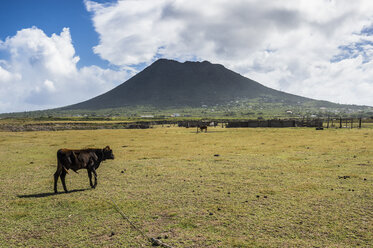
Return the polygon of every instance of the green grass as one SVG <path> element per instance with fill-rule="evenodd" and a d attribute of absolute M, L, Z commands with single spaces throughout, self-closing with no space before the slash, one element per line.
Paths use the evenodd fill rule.
<path fill-rule="evenodd" d="M 176 247 L 371 247 L 373 243 L 372 227 L 373 223 L 373 129 L 333 129 L 318 131 L 309 128 L 263 129 L 235 129 L 209 128 L 208 133 L 195 134 L 195 129 L 158 127 L 146 130 L 113 130 L 0 133 L 0 247 L 150 247 L 148 243 L 117 213 L 111 202 L 112 198 L 132 222 L 152 237 L 162 237 L 162 241 Z M 71 193 L 53 195 L 53 176 L 56 166 L 56 151 L 61 148 L 103 147 L 110 144 L 117 159 L 104 162 L 98 170 L 98 187 L 90 191 L 87 173 L 83 170 L 76 174 L 72 172 L 66 176 L 67 186 Z M 57 188 L 62 191 L 60 180 Z M 341 176 L 351 176 L 344 180 Z"/>
<path fill-rule="evenodd" d="M 311 117 L 315 115 L 320 118 L 335 117 L 371 118 L 373 114 L 373 107 L 366 106 L 337 104 L 324 101 L 316 101 L 312 100 L 300 103 L 278 101 L 270 100 L 271 97 L 267 98 L 263 98 L 259 97 L 254 99 L 241 99 L 220 104 L 221 105 L 214 105 L 195 107 L 182 106 L 176 107 L 164 107 L 148 105 L 142 105 L 102 109 L 95 109 L 87 110 L 83 109 L 69 110 L 53 109 L 37 111 L 9 113 L 4 113 L 0 114 L 0 118 L 36 119 L 41 121 L 46 120 L 83 120 L 87 121 L 92 120 L 102 121 L 107 120 L 137 120 L 144 119 L 140 116 L 147 115 L 152 115 L 157 119 L 162 119 L 167 118 L 176 113 L 182 118 L 204 118 L 229 119 L 233 118 L 237 119 L 252 119 L 263 118 L 267 119 L 280 118 L 296 118 Z M 292 114 L 286 112 L 290 110 Z"/>

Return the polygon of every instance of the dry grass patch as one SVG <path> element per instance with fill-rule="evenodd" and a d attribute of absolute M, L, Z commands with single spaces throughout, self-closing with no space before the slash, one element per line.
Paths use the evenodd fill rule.
<path fill-rule="evenodd" d="M 195 134 L 195 129 L 158 127 L 147 130 L 113 130 L 1 133 L 0 140 L 0 217 L 3 223 L 0 227 L 0 246 L 59 247 L 148 247 L 148 243 L 122 219 L 109 202 L 113 198 L 126 215 L 140 228 L 152 237 L 161 237 L 163 241 L 176 247 L 345 247 L 370 247 L 373 243 L 372 231 L 373 221 L 373 129 L 336 130 L 332 129 L 322 131 L 300 128 L 272 129 L 233 129 L 211 128 L 208 133 Z M 56 152 L 58 148 L 103 147 L 107 145 L 113 149 L 116 159 L 104 162 L 98 170 L 98 188 L 90 190 L 86 171 L 71 173 L 66 178 L 68 188 L 72 193 L 52 195 L 53 174 L 56 167 Z"/>

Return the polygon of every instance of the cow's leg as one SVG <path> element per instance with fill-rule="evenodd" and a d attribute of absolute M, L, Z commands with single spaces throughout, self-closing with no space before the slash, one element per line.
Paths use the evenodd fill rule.
<path fill-rule="evenodd" d="M 62 171 L 62 167 L 58 165 L 56 172 L 54 174 L 54 192 L 57 193 L 58 193 L 57 188 L 58 177 L 59 177 Z"/>
<path fill-rule="evenodd" d="M 94 180 L 95 178 L 94 182 L 95 180 L 93 187 L 94 189 L 97 185 L 97 174 L 94 168 L 92 168 L 92 171 L 94 175 Z"/>
<path fill-rule="evenodd" d="M 92 173 L 91 169 L 87 169 L 89 179 L 90 183 L 90 185 L 93 189 L 94 187 L 92 181 Z"/>
<path fill-rule="evenodd" d="M 65 192 L 67 193 L 68 191 L 66 187 L 65 181 L 66 171 L 64 170 L 62 170 L 61 175 L 60 175 L 63 187 Z"/>

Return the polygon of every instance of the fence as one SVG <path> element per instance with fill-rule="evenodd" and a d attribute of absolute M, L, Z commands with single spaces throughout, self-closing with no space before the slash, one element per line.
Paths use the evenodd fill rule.
<path fill-rule="evenodd" d="M 326 128 L 362 128 L 362 118 L 328 118 L 326 124 Z"/>
<path fill-rule="evenodd" d="M 322 127 L 323 125 L 323 120 L 319 119 L 296 120 L 287 120 L 273 119 L 271 120 L 255 120 L 241 121 L 237 121 L 227 122 L 226 127 L 229 128 L 247 127 L 251 128 L 262 127 L 272 127 L 276 128 L 289 127 Z"/>

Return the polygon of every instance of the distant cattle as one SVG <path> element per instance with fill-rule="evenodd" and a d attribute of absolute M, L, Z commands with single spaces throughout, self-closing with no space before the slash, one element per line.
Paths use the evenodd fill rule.
<path fill-rule="evenodd" d="M 60 177 L 65 192 L 68 192 L 65 182 L 65 177 L 69 169 L 71 169 L 76 172 L 81 169 L 87 169 L 91 187 L 95 188 L 97 184 L 97 175 L 96 171 L 99 166 L 101 162 L 107 159 L 114 159 L 113 153 L 109 146 L 107 146 L 103 149 L 99 149 L 93 148 L 78 150 L 65 149 L 61 149 L 57 151 L 57 169 L 54 175 L 54 192 L 57 193 L 57 185 L 58 177 Z M 92 182 L 92 172 L 95 179 L 94 185 Z"/>
<path fill-rule="evenodd" d="M 202 125 L 198 127 L 201 132 L 202 132 L 204 129 L 207 134 L 207 125 Z M 198 128 L 197 131 L 198 133 Z"/>

